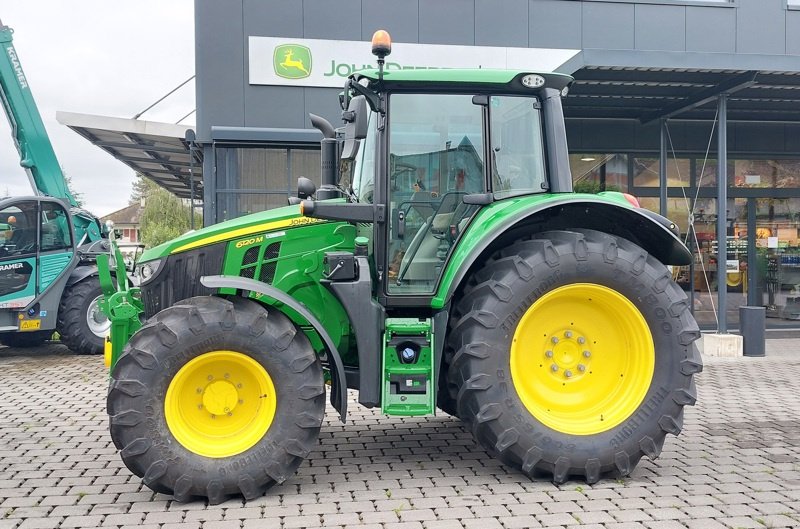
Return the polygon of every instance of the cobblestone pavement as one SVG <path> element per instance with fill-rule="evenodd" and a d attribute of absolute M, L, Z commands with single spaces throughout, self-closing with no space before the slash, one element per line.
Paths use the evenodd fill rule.
<path fill-rule="evenodd" d="M 800 527 L 800 340 L 769 339 L 766 358 L 706 359 L 706 369 L 698 378 L 699 405 L 687 409 L 684 433 L 678 438 L 670 437 L 658 461 L 643 460 L 631 478 L 605 481 L 592 486 L 573 481 L 560 486 L 544 481 L 531 481 L 518 473 L 509 471 L 476 446 L 458 420 L 445 416 L 430 418 L 386 418 L 352 404 L 349 422 L 343 426 L 330 410 L 317 447 L 295 477 L 253 502 L 235 499 L 211 508 L 200 502 L 182 504 L 148 490 L 122 464 L 109 438 L 104 407 L 107 380 L 100 357 L 74 356 L 58 345 L 48 345 L 33 352 L 0 348 L 0 529 L 100 527 L 197 528 L 201 529 L 339 527 L 395 529 L 506 528 L 548 527 L 681 529 Z"/>

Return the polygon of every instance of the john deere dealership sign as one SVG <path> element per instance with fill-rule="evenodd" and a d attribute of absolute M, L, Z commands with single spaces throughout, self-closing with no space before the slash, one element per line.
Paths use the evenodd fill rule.
<path fill-rule="evenodd" d="M 281 85 L 340 88 L 348 75 L 363 70 L 374 69 L 376 65 L 374 58 L 370 53 L 370 42 L 263 37 L 250 36 L 249 41 L 249 83 L 261 85 Z M 553 71 L 577 54 L 578 50 L 538 48 L 524 48 L 393 43 L 392 53 L 387 59 L 386 66 L 387 70 L 442 68 L 504 68 L 537 71 Z"/>

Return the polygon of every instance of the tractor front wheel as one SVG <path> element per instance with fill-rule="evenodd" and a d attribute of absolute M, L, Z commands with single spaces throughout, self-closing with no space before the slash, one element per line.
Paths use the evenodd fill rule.
<path fill-rule="evenodd" d="M 697 396 L 692 376 L 703 368 L 694 341 L 700 336 L 684 293 L 673 281 L 666 267 L 628 240 L 589 230 L 547 232 L 513 244 L 491 258 L 460 296 L 448 344 L 448 389 L 459 416 L 469 424 L 477 441 L 503 461 L 530 475 L 547 475 L 560 484 L 575 475 L 593 484 L 606 474 L 628 475 L 644 454 L 652 460 L 660 454 L 667 433 L 678 435 L 682 427 L 684 405 L 693 405 Z"/>
<path fill-rule="evenodd" d="M 306 336 L 282 313 L 266 309 L 256 302 L 239 298 L 226 299 L 208 296 L 187 299 L 163 311 L 134 334 L 113 369 L 107 404 L 112 438 L 128 468 L 155 491 L 173 495 L 178 501 L 187 501 L 194 497 L 207 498 L 210 504 L 218 504 L 231 495 L 242 494 L 247 500 L 260 496 L 269 487 L 290 477 L 316 443 L 324 413 L 325 395 L 322 367 Z"/>

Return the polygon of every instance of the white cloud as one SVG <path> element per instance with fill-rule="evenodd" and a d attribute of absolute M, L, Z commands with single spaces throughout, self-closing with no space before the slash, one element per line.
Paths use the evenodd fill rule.
<path fill-rule="evenodd" d="M 194 14 L 192 0 L 138 0 L 134 2 L 99 0 L 3 0 L 2 23 L 14 29 L 14 44 L 59 161 L 78 192 L 83 194 L 86 208 L 100 216 L 125 206 L 130 195 L 133 171 L 55 120 L 56 110 L 130 118 L 194 74 Z M 0 118 L 0 196 L 8 190 L 11 195 L 33 194 L 25 173 L 18 165 L 19 160 L 7 122 Z M 141 118 L 154 121 L 175 122 L 195 108 L 194 85 L 192 81 Z M 194 124 L 194 114 L 182 123 Z"/>

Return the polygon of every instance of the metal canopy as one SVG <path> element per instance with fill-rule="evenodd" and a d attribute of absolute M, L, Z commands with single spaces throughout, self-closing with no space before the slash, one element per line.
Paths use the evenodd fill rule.
<path fill-rule="evenodd" d="M 683 69 L 587 66 L 573 73 L 576 80 L 564 102 L 565 117 L 571 118 L 635 119 L 644 122 L 666 117 L 679 120 L 713 120 L 717 112 L 716 95 L 723 93 L 728 94 L 728 121 L 777 122 L 800 122 L 800 72 L 782 72 L 770 71 Z"/>
<path fill-rule="evenodd" d="M 202 149 L 191 149 L 185 134 L 193 129 L 183 125 L 64 112 L 57 112 L 56 119 L 62 124 L 67 126 L 138 173 L 155 182 L 180 198 L 190 199 L 193 187 L 195 201 L 202 202 L 203 194 L 202 163 Z"/>

